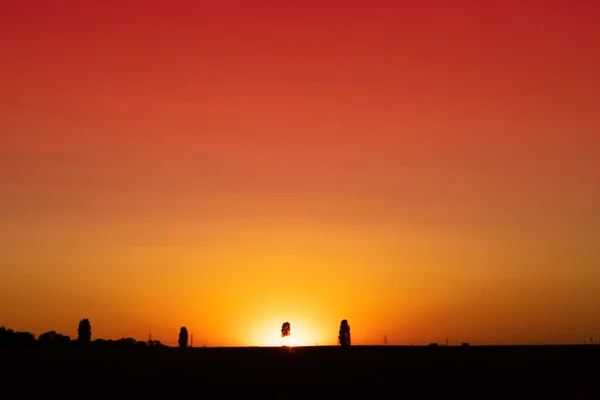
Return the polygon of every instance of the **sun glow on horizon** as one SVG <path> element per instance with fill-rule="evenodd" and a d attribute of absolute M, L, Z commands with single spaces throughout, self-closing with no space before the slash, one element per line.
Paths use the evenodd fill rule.
<path fill-rule="evenodd" d="M 256 326 L 251 335 L 251 345 L 262 347 L 276 347 L 285 346 L 292 347 L 313 346 L 322 341 L 319 332 L 308 324 L 299 322 L 295 324 L 291 319 L 290 322 L 290 335 L 286 337 L 281 337 L 281 325 L 276 322 L 262 324 Z"/>

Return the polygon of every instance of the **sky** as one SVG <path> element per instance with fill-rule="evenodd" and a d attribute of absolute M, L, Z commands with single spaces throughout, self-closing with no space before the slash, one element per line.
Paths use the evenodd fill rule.
<path fill-rule="evenodd" d="M 0 325 L 38 335 L 52 329 L 76 338 L 79 319 L 90 318 L 93 338 L 149 337 L 174 345 L 181 326 L 187 327 L 196 345 L 221 346 L 279 345 L 281 323 L 290 321 L 292 345 L 335 344 L 341 319 L 348 319 L 354 344 L 413 344 L 441 343 L 504 344 L 578 343 L 600 337 L 600 156 L 600 5 L 593 1 L 291 1 L 63 1 L 1 0 L 0 5 Z"/>

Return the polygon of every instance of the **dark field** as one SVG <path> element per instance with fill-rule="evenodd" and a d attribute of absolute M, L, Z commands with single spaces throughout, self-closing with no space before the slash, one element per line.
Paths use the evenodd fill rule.
<path fill-rule="evenodd" d="M 347 395 L 357 398 L 375 398 L 386 393 L 395 398 L 463 398 L 470 395 L 479 398 L 528 398 L 534 395 L 569 399 L 600 399 L 600 347 L 580 346 L 516 347 L 365 347 L 357 346 L 349 348 L 329 347 L 294 348 L 290 351 L 280 348 L 229 348 L 102 350 L 56 350 L 0 351 L 0 399 L 41 398 L 65 399 L 70 398 L 93 399 L 142 398 L 219 398 L 241 395 L 247 398 L 276 397 L 285 398 L 337 398 Z"/>

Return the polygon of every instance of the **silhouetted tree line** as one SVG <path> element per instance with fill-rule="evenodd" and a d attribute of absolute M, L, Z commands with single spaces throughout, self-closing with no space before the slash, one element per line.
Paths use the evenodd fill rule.
<path fill-rule="evenodd" d="M 99 339 L 91 340 L 92 336 L 91 325 L 89 319 L 84 319 L 79 323 L 78 332 L 78 336 L 76 340 L 72 340 L 69 336 L 58 333 L 55 331 L 50 331 L 39 335 L 37 339 L 32 333 L 26 332 L 18 332 L 0 326 L 0 349 L 23 349 L 46 348 L 127 348 L 149 348 L 164 347 L 158 340 L 142 341 L 137 341 L 132 338 L 124 338 L 116 340 L 109 340 Z"/>

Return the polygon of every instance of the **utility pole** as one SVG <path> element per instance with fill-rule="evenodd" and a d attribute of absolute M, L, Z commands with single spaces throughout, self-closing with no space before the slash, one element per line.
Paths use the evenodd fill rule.
<path fill-rule="evenodd" d="M 191 342 L 190 347 L 193 347 L 193 332 L 191 335 Z"/>
<path fill-rule="evenodd" d="M 388 342 L 387 338 L 387 334 L 384 334 L 384 345 L 387 346 Z"/>

